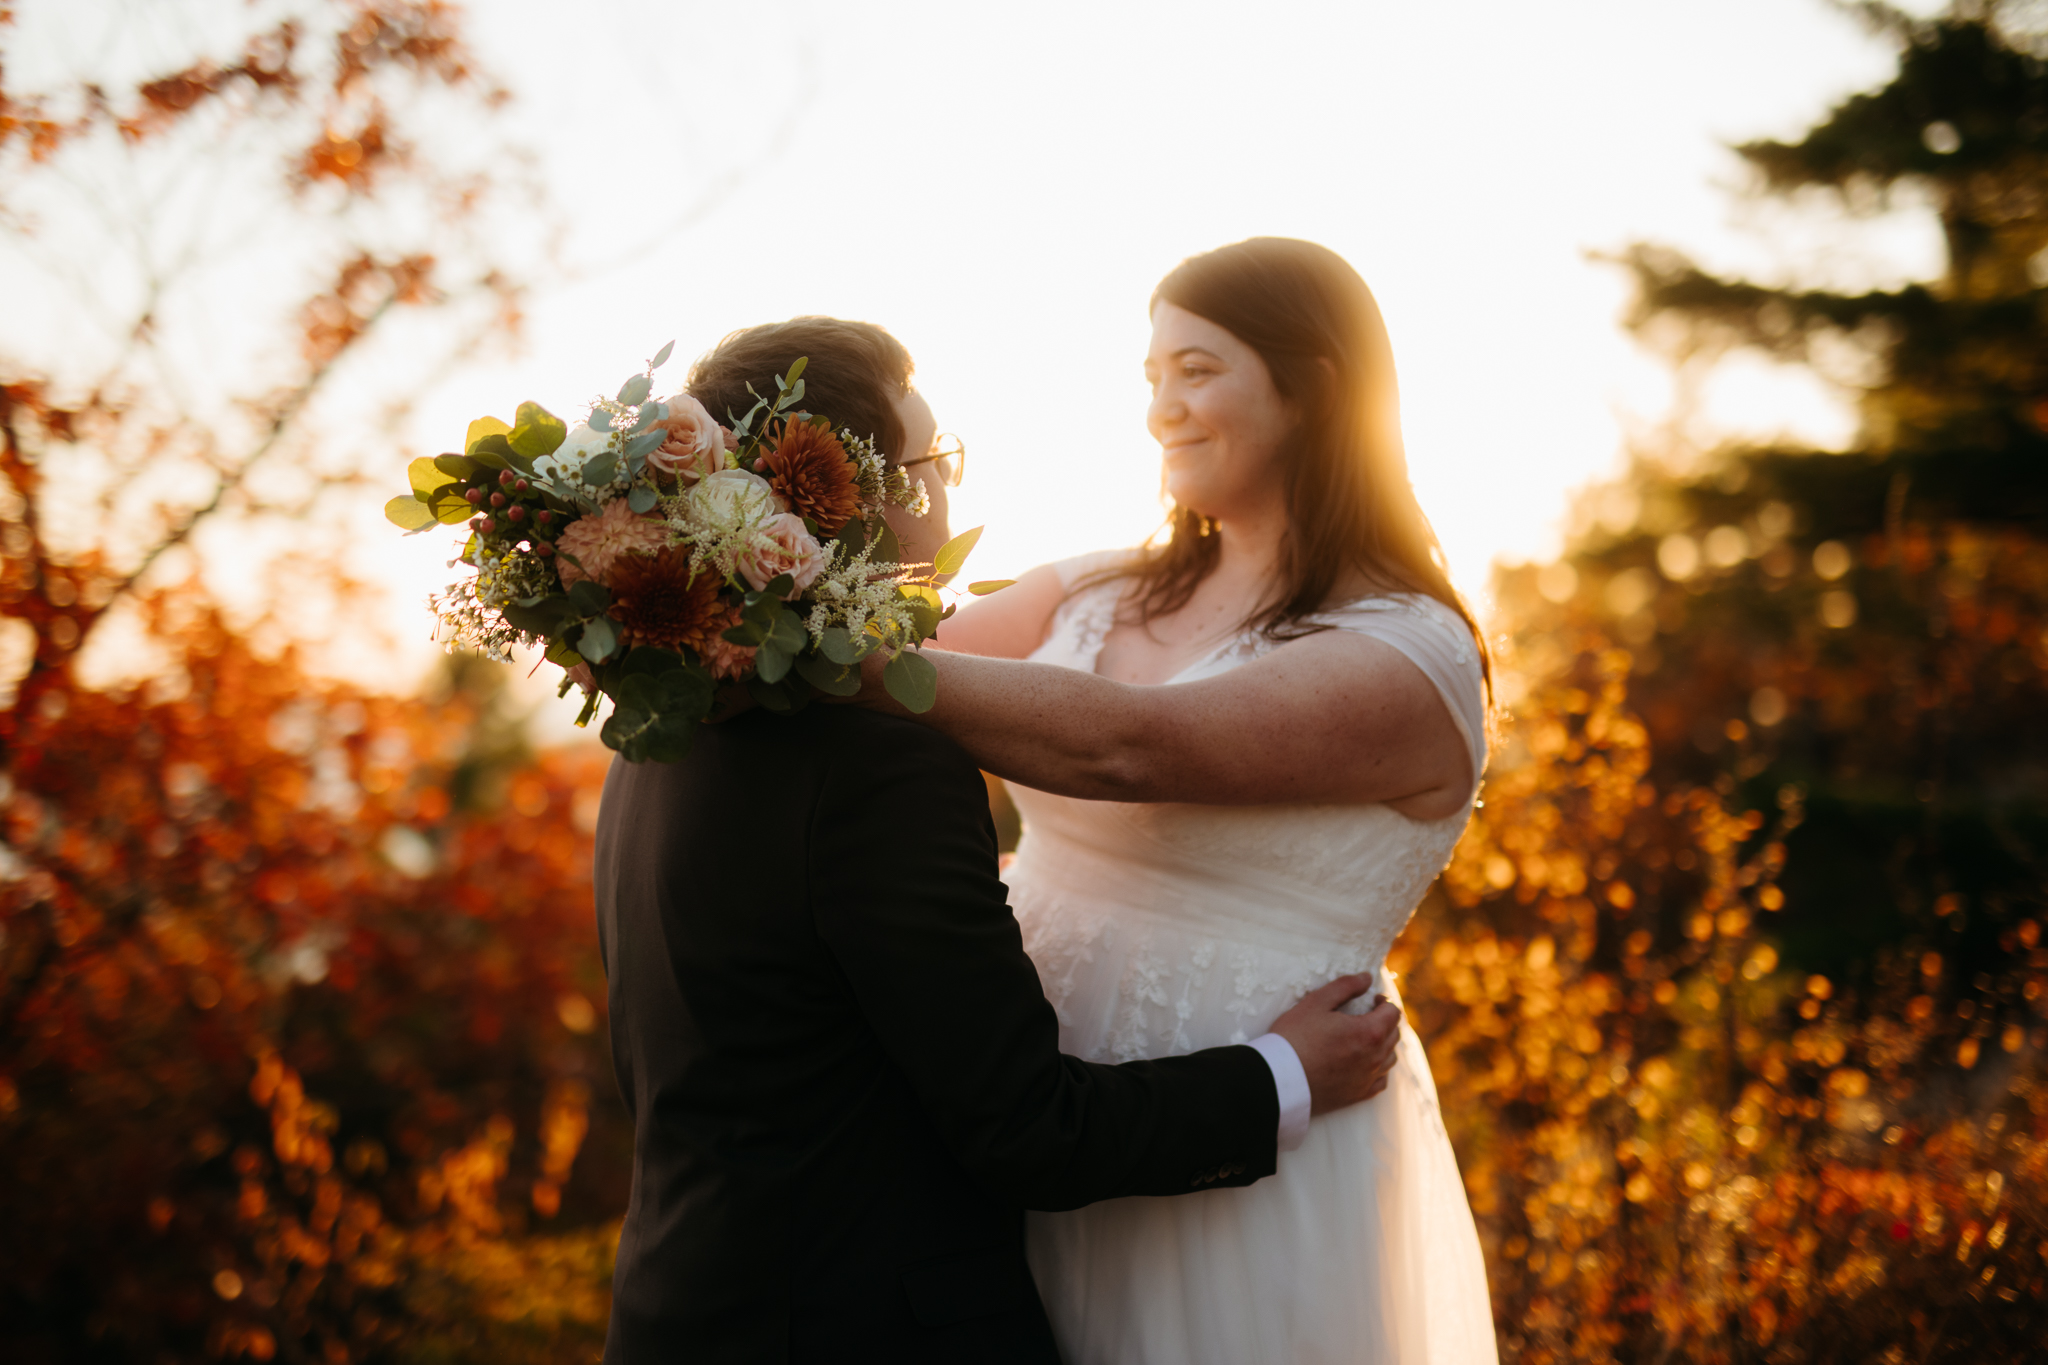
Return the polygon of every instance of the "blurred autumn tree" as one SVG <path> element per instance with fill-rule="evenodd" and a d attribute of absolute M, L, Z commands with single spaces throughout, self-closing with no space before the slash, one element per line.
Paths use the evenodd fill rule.
<path fill-rule="evenodd" d="M 583 758 L 510 750 L 496 670 L 451 667 L 438 696 L 401 702 L 309 676 L 299 662 L 327 610 L 362 600 L 322 543 L 344 525 L 356 471 L 390 477 L 402 457 L 348 407 L 364 392 L 413 392 L 439 361 L 517 325 L 518 281 L 485 247 L 511 240 L 501 176 L 436 156 L 429 133 L 487 124 L 503 98 L 464 51 L 453 8 L 430 0 L 306 0 L 302 3 L 0 7 L 0 217 L 13 297 L 34 300 L 45 325 L 0 350 L 0 603 L 8 694 L 0 714 L 0 1171 L 0 1357 L 24 1361 L 236 1358 L 540 1360 L 598 1348 L 629 1134 L 588 1101 L 602 1075 L 601 985 L 588 923 L 588 836 L 601 769 Z M 101 63 L 83 74 L 22 66 L 71 38 Z M 225 608 L 202 583 L 259 583 Z"/>
<path fill-rule="evenodd" d="M 1636 248 L 1637 329 L 1695 370 L 1741 346 L 1816 369 L 1851 393 L 1863 420 L 1849 451 L 1733 446 L 1695 460 L 1642 451 L 1629 478 L 1586 499 L 1582 526 L 1559 563 L 1505 574 L 1498 586 L 1527 685 L 1471 834 L 1401 953 L 1486 1240 L 1505 1354 L 1523 1360 L 1963 1361 L 2031 1358 L 2048 1335 L 2048 952 L 2039 945 L 2048 887 L 2048 66 L 2019 7 L 1978 3 L 1923 21 L 1874 4 L 1853 11 L 1899 45 L 1896 78 L 1845 103 L 1798 142 L 1742 146 L 1765 195 L 1795 206 L 1829 195 L 1856 213 L 1924 206 L 1939 217 L 1949 256 L 1944 278 L 1858 295 L 1719 279 L 1665 248 Z"/>

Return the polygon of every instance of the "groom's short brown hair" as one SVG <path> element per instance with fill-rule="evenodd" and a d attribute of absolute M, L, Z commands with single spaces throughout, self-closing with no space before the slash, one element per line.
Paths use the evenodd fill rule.
<path fill-rule="evenodd" d="M 775 375 L 785 374 L 798 358 L 807 356 L 801 409 L 826 416 L 836 425 L 875 439 L 891 460 L 902 460 L 905 434 L 894 404 L 910 390 L 914 364 L 905 346 L 879 325 L 820 316 L 804 316 L 734 331 L 692 366 L 686 387 L 718 421 L 730 425 L 756 405 L 755 393 L 773 398 Z"/>

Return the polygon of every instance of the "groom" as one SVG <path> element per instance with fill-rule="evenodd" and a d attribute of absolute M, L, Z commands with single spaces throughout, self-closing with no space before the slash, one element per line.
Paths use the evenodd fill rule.
<path fill-rule="evenodd" d="M 1369 1097 L 1385 1085 L 1399 1020 L 1391 1005 L 1355 1017 L 1338 1011 L 1369 979 L 1344 977 L 1306 998 L 1255 1043 L 1112 1067 L 1060 1055 L 1056 1027 L 997 876 L 995 835 L 980 774 L 961 750 L 931 729 L 854 707 L 814 705 L 791 717 L 756 711 L 702 730 L 688 759 L 674 765 L 613 763 L 600 811 L 595 876 L 616 1071 L 636 1128 L 632 1198 L 620 1238 L 605 1362 L 1058 1362 L 1023 1252 L 1023 1209 L 1066 1209 L 1119 1195 L 1172 1195 L 1251 1183 L 1275 1171 L 1278 1150 L 1300 1143 L 1310 1115 Z M 690 388 L 715 415 L 751 406 L 745 387 L 807 355 L 807 406 L 877 438 L 892 460 L 914 462 L 932 447 L 934 425 L 902 346 L 876 326 L 812 318 L 736 333 L 696 366 Z M 897 522 L 906 560 L 927 560 L 946 535 L 943 485 L 927 476 L 935 503 L 927 517 Z"/>

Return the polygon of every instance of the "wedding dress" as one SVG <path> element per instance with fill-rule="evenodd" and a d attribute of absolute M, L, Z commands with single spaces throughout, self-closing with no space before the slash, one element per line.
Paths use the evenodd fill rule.
<path fill-rule="evenodd" d="M 1483 1257 L 1422 1046 L 1404 1025 L 1396 1067 L 1380 1097 L 1312 1120 L 1305 1144 L 1281 1155 L 1277 1174 L 1246 1188 L 1105 1201 L 1073 1212 L 1029 1215 L 1028 1249 L 1034 1275 L 1068 1365 L 1464 1365 L 1497 1360 Z M 1384 805 L 1235 807 L 1090 802 L 1012 787 L 1026 830 L 1006 879 L 1025 942 L 1060 1021 L 1062 1051 L 1093 1061 L 1114 1063 L 1248 1041 L 1306 992 L 1342 973 L 1375 972 L 1374 989 L 1399 1002 L 1383 958 L 1456 844 L 1470 814 L 1417 822 Z M 1380 596 L 1317 617 L 1319 622 L 1389 642 L 1414 661 L 1440 690 L 1480 772 L 1486 755 L 1479 665 L 1471 634 L 1457 614 L 1425 596 Z M 1113 620 L 1120 586 L 1112 582 L 1070 596 L 1032 660 L 1091 671 Z M 1180 684 L 1218 675 L 1277 646 L 1248 631 L 1169 681 Z M 1062 564 L 1068 581 L 1100 560 Z"/>

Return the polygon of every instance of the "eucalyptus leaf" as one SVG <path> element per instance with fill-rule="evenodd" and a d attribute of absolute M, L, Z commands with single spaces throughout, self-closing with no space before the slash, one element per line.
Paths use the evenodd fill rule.
<path fill-rule="evenodd" d="M 765 599 L 781 600 L 786 598 L 794 587 L 793 575 L 782 573 L 773 578 L 760 589 L 760 596 Z"/>
<path fill-rule="evenodd" d="M 786 375 L 778 376 L 778 386 L 785 388 L 798 384 L 808 365 L 808 356 L 798 358 L 791 366 Z"/>
<path fill-rule="evenodd" d="M 849 558 L 857 555 L 865 548 L 867 541 L 866 532 L 860 521 L 856 518 L 846 521 L 832 539 L 846 547 Z"/>
<path fill-rule="evenodd" d="M 646 456 L 659 448 L 667 438 L 667 429 L 655 427 L 642 431 L 628 439 L 623 449 L 627 456 Z"/>
<path fill-rule="evenodd" d="M 644 431 L 667 416 L 668 412 L 665 406 L 656 402 L 648 402 L 640 408 L 633 426 L 628 429 L 630 434 Z"/>
<path fill-rule="evenodd" d="M 765 709 L 778 714 L 791 714 L 800 710 L 809 702 L 811 693 L 797 678 L 785 677 L 778 683 L 766 683 L 758 676 L 748 678 L 746 685 L 749 694 Z"/>
<path fill-rule="evenodd" d="M 385 506 L 385 516 L 394 524 L 410 532 L 423 530 L 436 524 L 438 518 L 412 494 L 391 498 Z"/>
<path fill-rule="evenodd" d="M 984 527 L 975 527 L 953 538 L 940 547 L 933 557 L 933 568 L 935 575 L 944 576 L 955 573 L 961 568 L 982 534 Z"/>
<path fill-rule="evenodd" d="M 808 642 L 806 630 L 801 617 L 791 610 L 785 608 L 776 614 L 767 643 L 769 646 L 793 655 L 803 650 Z"/>
<path fill-rule="evenodd" d="M 613 417 L 608 409 L 596 408 L 591 413 L 588 419 L 588 423 L 594 431 L 607 432 L 613 430 Z"/>
<path fill-rule="evenodd" d="M 651 378 L 643 373 L 632 377 L 623 384 L 615 398 L 618 403 L 628 406 L 636 406 L 646 401 L 651 389 Z"/>
<path fill-rule="evenodd" d="M 892 698 L 912 712 L 920 714 L 929 711 L 936 701 L 937 672 L 932 663 L 914 650 L 904 650 L 886 664 L 883 675 L 884 686 Z"/>
<path fill-rule="evenodd" d="M 550 641 L 544 655 L 548 660 L 565 668 L 571 668 L 585 662 L 580 654 L 572 647 L 560 640 Z"/>
<path fill-rule="evenodd" d="M 574 644 L 579 654 L 594 663 L 600 663 L 610 658 L 617 648 L 618 640 L 616 627 L 607 617 L 599 616 L 587 621 Z"/>
<path fill-rule="evenodd" d="M 607 451 L 585 463 L 581 471 L 584 484 L 591 488 L 600 488 L 612 482 L 617 473 L 619 458 L 617 452 Z"/>
<path fill-rule="evenodd" d="M 651 370 L 660 368 L 670 356 L 675 342 L 671 341 L 660 348 L 647 367 Z"/>
<path fill-rule="evenodd" d="M 629 509 L 635 513 L 644 514 L 652 510 L 658 502 L 658 495 L 654 489 L 646 486 L 640 486 L 632 489 L 628 496 Z"/>
<path fill-rule="evenodd" d="M 872 561 L 878 565 L 902 563 L 902 552 L 900 543 L 892 529 L 885 522 L 876 539 L 876 548 Z"/>
<path fill-rule="evenodd" d="M 502 614 L 507 623 L 527 633 L 554 638 L 582 618 L 568 598 L 558 594 L 543 598 L 532 606 L 513 603 L 502 608 Z"/>
<path fill-rule="evenodd" d="M 842 625 L 825 628 L 820 646 L 823 656 L 834 664 L 844 666 L 856 663 L 866 654 Z"/>
<path fill-rule="evenodd" d="M 817 654 L 805 654 L 796 659 L 795 670 L 800 677 L 820 691 L 834 696 L 847 697 L 857 695 L 861 689 L 861 680 L 857 668 L 844 665 Z"/>
<path fill-rule="evenodd" d="M 568 600 L 580 615 L 586 617 L 599 615 L 610 605 L 611 595 L 608 589 L 596 581 L 584 578 L 568 589 Z"/>
<path fill-rule="evenodd" d="M 1011 579 L 1000 579 L 996 580 L 982 580 L 970 584 L 967 589 L 970 594 L 978 596 L 985 596 L 1014 585 L 1017 580 Z"/>
<path fill-rule="evenodd" d="M 698 725 L 709 711 L 714 691 L 708 674 L 692 669 L 674 669 L 658 674 L 630 672 L 618 683 L 614 714 L 601 731 L 601 739 L 629 761 L 675 762 L 688 754 Z"/>
<path fill-rule="evenodd" d="M 793 656 L 779 647 L 776 641 L 772 639 L 760 647 L 755 656 L 756 673 L 764 682 L 779 683 L 788 673 L 793 662 Z"/>

